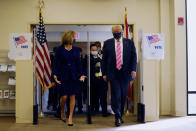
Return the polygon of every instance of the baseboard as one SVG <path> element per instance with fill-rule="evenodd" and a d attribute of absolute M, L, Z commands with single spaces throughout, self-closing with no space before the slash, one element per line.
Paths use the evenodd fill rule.
<path fill-rule="evenodd" d="M 16 123 L 33 123 L 33 120 L 28 120 L 20 118 L 16 118 Z"/>
<path fill-rule="evenodd" d="M 166 116 L 169 115 L 167 116 L 172 115 L 172 112 L 170 111 L 161 111 L 160 115 L 162 116 Z"/>
<path fill-rule="evenodd" d="M 187 116 L 187 113 L 181 112 L 177 112 L 173 115 L 176 116 Z"/>
<path fill-rule="evenodd" d="M 152 122 L 160 120 L 159 119 L 159 117 L 153 118 L 155 117 L 147 117 L 146 115 L 146 122 Z"/>

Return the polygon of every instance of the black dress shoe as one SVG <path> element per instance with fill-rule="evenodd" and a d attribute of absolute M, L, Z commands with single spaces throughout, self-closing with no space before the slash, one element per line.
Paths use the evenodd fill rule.
<path fill-rule="evenodd" d="M 115 124 L 117 127 L 121 125 L 121 120 L 118 116 L 118 118 L 115 118 Z"/>
<path fill-rule="evenodd" d="M 123 118 L 120 118 L 122 124 L 123 123 L 125 122 L 121 119 Z"/>

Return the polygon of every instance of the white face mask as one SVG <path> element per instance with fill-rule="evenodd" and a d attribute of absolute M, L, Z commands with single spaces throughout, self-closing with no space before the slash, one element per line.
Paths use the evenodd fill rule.
<path fill-rule="evenodd" d="M 95 56 L 98 54 L 98 51 L 91 51 L 91 53 L 94 57 Z"/>

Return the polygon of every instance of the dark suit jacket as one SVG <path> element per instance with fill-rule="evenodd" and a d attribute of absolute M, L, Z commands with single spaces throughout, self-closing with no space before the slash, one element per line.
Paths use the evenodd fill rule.
<path fill-rule="evenodd" d="M 104 42 L 103 51 L 102 72 L 102 74 L 107 76 L 107 80 L 111 80 L 114 79 L 117 74 L 116 63 L 116 57 L 115 46 L 115 42 L 114 38 L 107 40 Z M 135 46 L 133 41 L 129 39 L 123 38 L 123 63 L 122 68 L 123 76 L 126 79 L 131 79 L 131 73 L 132 71 L 136 71 L 137 65 L 137 56 Z"/>
<path fill-rule="evenodd" d="M 70 55 L 69 53 L 64 47 L 60 46 L 56 49 L 56 53 L 54 63 L 53 74 L 57 76 L 58 80 L 62 81 L 71 80 L 69 79 L 78 80 L 79 78 L 79 77 L 83 75 L 82 73 L 82 69 L 81 65 L 80 56 L 79 48 L 73 46 Z"/>
<path fill-rule="evenodd" d="M 82 67 L 82 73 L 86 76 L 87 76 L 88 70 L 88 65 L 87 61 L 88 61 L 87 55 L 86 54 L 84 58 L 82 57 L 80 58 Z"/>

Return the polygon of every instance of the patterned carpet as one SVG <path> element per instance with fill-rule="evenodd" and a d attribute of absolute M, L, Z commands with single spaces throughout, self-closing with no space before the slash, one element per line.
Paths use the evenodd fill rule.
<path fill-rule="evenodd" d="M 0 131 L 66 131 L 70 130 L 72 131 L 85 130 L 83 131 L 89 130 L 89 131 L 97 129 L 101 129 L 102 130 L 111 128 L 115 127 L 114 124 L 114 116 L 112 115 L 108 117 L 103 117 L 100 115 L 92 116 L 92 124 L 87 124 L 87 117 L 84 115 L 75 115 L 73 119 L 74 126 L 73 127 L 69 127 L 68 128 L 67 123 L 64 123 L 60 120 L 51 115 L 48 115 L 43 118 L 39 118 L 39 123 L 38 125 L 26 124 L 15 124 L 15 121 L 13 117 L 0 117 Z M 122 126 L 130 125 L 134 125 L 137 124 L 136 119 L 135 117 L 128 115 L 130 116 L 126 116 L 122 119 L 124 120 L 124 124 Z"/>
<path fill-rule="evenodd" d="M 26 124 L 15 124 L 15 119 L 12 117 L 0 117 L 0 131 L 80 131 L 131 131 L 196 131 L 196 116 L 178 117 L 161 117 L 160 121 L 152 122 L 148 122 L 145 124 L 141 124 L 136 122 L 136 118 L 132 116 L 125 116 L 123 119 L 125 123 L 121 126 L 119 127 L 115 127 L 114 124 L 114 117 L 112 116 L 107 117 L 103 117 L 99 115 L 93 116 L 92 119 L 93 124 L 87 124 L 86 120 L 87 120 L 85 115 L 75 115 L 73 120 L 74 124 L 74 126 L 73 127 L 69 127 L 64 123 L 60 120 L 51 115 L 39 119 L 39 123 L 38 125 Z"/>

